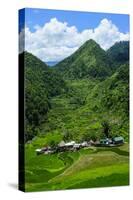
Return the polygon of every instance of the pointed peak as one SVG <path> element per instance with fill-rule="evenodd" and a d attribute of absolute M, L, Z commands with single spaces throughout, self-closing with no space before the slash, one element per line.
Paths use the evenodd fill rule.
<path fill-rule="evenodd" d="M 96 41 L 92 39 L 90 39 L 86 41 L 85 44 L 97 44 L 98 45 L 98 43 L 96 43 Z"/>
<path fill-rule="evenodd" d="M 89 44 L 98 45 L 99 47 L 99 45 L 95 40 L 91 39 L 87 40 L 84 44 Z"/>
<path fill-rule="evenodd" d="M 86 41 L 81 47 L 82 48 L 87 48 L 85 47 L 94 48 L 94 47 L 101 48 L 102 49 L 98 43 L 92 39 L 90 39 Z"/>

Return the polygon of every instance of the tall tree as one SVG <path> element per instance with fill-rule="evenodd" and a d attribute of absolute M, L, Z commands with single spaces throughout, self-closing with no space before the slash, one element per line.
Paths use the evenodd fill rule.
<path fill-rule="evenodd" d="M 105 137 L 109 138 L 109 137 L 111 133 L 111 129 L 110 125 L 108 121 L 103 121 L 102 124 L 103 132 L 105 136 Z"/>

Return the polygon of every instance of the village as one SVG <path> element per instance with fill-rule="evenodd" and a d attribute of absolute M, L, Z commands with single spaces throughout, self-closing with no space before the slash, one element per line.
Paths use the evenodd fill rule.
<path fill-rule="evenodd" d="M 92 140 L 88 141 L 84 141 L 80 143 L 76 143 L 75 141 L 71 141 L 66 143 L 63 141 L 61 141 L 58 145 L 53 147 L 49 146 L 41 147 L 43 148 L 37 149 L 35 150 L 37 155 L 44 154 L 52 154 L 61 152 L 70 151 L 74 151 L 72 152 L 80 150 L 82 148 L 88 148 L 92 146 L 101 147 L 112 147 L 119 146 L 124 144 L 124 138 L 121 136 L 118 137 L 110 138 L 106 138 L 95 141 Z"/>

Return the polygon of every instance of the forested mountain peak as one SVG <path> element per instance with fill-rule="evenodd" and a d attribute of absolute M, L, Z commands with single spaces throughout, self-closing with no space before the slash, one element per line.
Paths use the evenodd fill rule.
<path fill-rule="evenodd" d="M 26 96 L 25 94 L 26 108 L 26 131 L 25 135 L 26 137 L 26 141 L 34 137 L 40 131 L 40 127 L 47 121 L 48 124 L 50 119 L 47 115 L 51 111 L 49 110 L 53 110 L 53 106 L 58 107 L 61 101 L 51 104 L 52 99 L 58 99 L 62 98 L 61 102 L 65 102 L 63 109 L 69 107 L 74 109 L 79 108 L 83 106 L 88 109 L 87 104 L 95 113 L 95 109 L 100 111 L 104 113 L 108 110 L 115 112 L 116 108 L 116 104 L 120 114 L 124 113 L 124 119 L 127 119 L 129 99 L 128 83 L 129 75 L 128 68 L 129 70 L 128 62 L 129 42 L 123 42 L 117 43 L 111 48 L 106 52 L 93 40 L 90 40 L 86 42 L 73 54 L 59 63 L 55 66 L 51 68 L 42 61 L 35 56 L 30 53 L 26 52 L 20 55 L 20 63 L 24 58 L 25 78 L 25 88 Z M 113 54 L 112 63 L 110 61 Z M 123 60 L 119 60 L 122 55 Z M 119 61 L 123 61 L 121 65 Z M 66 102 L 69 105 L 65 106 Z"/>
<path fill-rule="evenodd" d="M 44 70 L 47 70 L 48 68 L 49 67 L 45 64 L 47 63 L 45 63 L 38 58 L 32 54 L 26 51 L 24 51 L 21 55 L 20 53 L 20 57 L 23 56 L 24 56 L 24 60 L 27 67 L 37 68 L 35 69 L 39 70 L 37 69 L 41 68 Z"/>
<path fill-rule="evenodd" d="M 38 133 L 39 127 L 40 127 L 42 123 L 44 123 L 47 118 L 47 114 L 50 108 L 51 108 L 50 99 L 55 96 L 65 91 L 66 85 L 64 81 L 60 75 L 52 70 L 42 61 L 35 56 L 30 53 L 26 52 L 23 52 L 23 53 L 19 55 L 19 59 L 20 67 L 23 67 L 24 67 L 24 79 L 25 98 L 26 110 L 25 114 L 26 122 L 26 128 L 25 139 L 26 141 L 31 139 Z M 24 62 L 24 66 L 23 66 L 23 62 Z"/>
<path fill-rule="evenodd" d="M 107 55 L 105 51 L 101 48 L 99 44 L 98 44 L 93 40 L 91 39 L 86 42 L 74 53 L 70 56 L 59 63 L 55 66 L 55 69 L 61 73 L 65 78 L 71 79 L 87 77 L 99 78 L 102 79 L 106 77 L 111 73 L 109 65 L 109 60 Z"/>
<path fill-rule="evenodd" d="M 112 63 L 111 63 L 114 69 L 118 68 L 120 65 L 125 63 L 129 61 L 129 41 L 119 41 L 121 42 L 116 42 L 112 47 L 107 50 L 107 52 L 108 56 Z"/>
<path fill-rule="evenodd" d="M 79 49 L 85 48 L 89 47 L 88 48 L 92 49 L 98 47 L 96 48 L 101 48 L 99 44 L 94 40 L 92 39 L 90 39 L 86 41 Z"/>

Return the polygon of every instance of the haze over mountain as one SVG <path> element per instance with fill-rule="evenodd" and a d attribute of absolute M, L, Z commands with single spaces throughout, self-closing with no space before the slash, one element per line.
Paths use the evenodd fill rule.
<path fill-rule="evenodd" d="M 52 61 L 50 62 L 46 62 L 47 65 L 52 67 L 56 65 L 58 62 L 56 61 Z"/>

